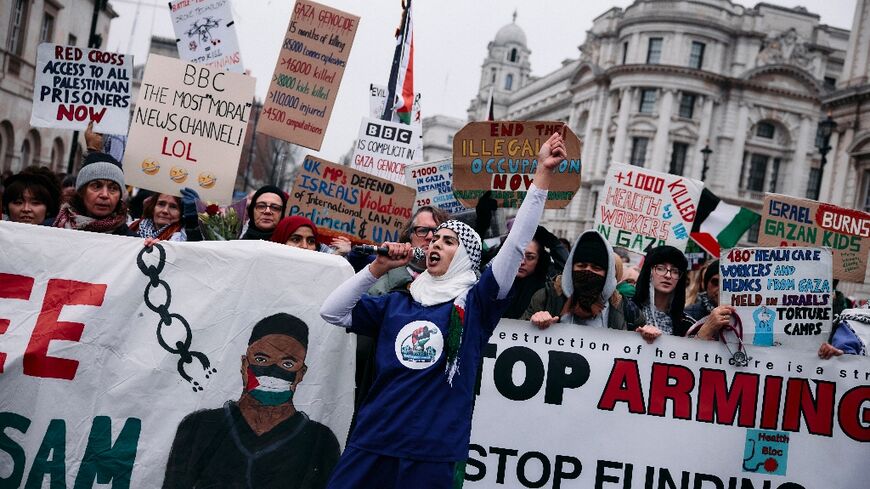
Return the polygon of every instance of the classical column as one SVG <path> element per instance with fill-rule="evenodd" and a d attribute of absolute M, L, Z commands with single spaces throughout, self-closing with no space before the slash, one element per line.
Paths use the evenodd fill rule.
<path fill-rule="evenodd" d="M 841 154 L 846 154 L 845 147 L 841 152 L 838 146 L 839 140 L 839 133 L 835 130 L 831 136 L 829 145 L 832 149 L 827 156 L 827 163 L 823 171 L 819 200 L 821 201 L 830 202 L 832 195 L 831 183 L 837 178 L 839 173 L 844 173 L 848 165 L 848 155 L 845 156 L 845 161 L 842 165 L 840 164 Z"/>
<path fill-rule="evenodd" d="M 632 88 L 623 88 L 621 96 L 621 103 L 617 121 L 617 131 L 612 156 L 613 161 L 618 162 L 626 162 L 625 153 L 625 147 L 627 136 L 628 123 L 630 108 L 632 101 L 632 92 L 636 89 Z"/>
<path fill-rule="evenodd" d="M 652 158 L 650 168 L 657 171 L 666 172 L 668 169 L 665 163 L 669 139 L 669 134 L 673 109 L 673 103 L 676 90 L 672 89 L 663 89 L 664 93 L 659 110 L 659 114 L 656 133 L 654 138 Z"/>
<path fill-rule="evenodd" d="M 605 108 L 597 150 L 598 150 L 595 168 L 595 174 L 599 175 L 604 173 L 609 164 L 607 160 L 609 140 L 609 128 L 613 110 L 613 104 L 614 97 L 608 88 L 604 94 L 606 98 Z"/>
<path fill-rule="evenodd" d="M 788 193 L 800 197 L 805 197 L 809 178 L 810 166 L 810 161 L 806 154 L 810 146 L 814 141 L 814 137 L 811 117 L 803 114 L 800 118 L 800 123 L 799 132 L 797 136 L 794 158 L 787 172 L 786 184 L 782 189 Z"/>
<path fill-rule="evenodd" d="M 686 170 L 686 175 L 691 177 L 700 178 L 703 171 L 703 155 L 700 150 L 709 145 L 711 126 L 712 128 L 712 115 L 714 102 L 712 97 L 705 96 L 704 104 L 702 112 L 698 139 L 696 145 L 692 168 Z"/>
<path fill-rule="evenodd" d="M 599 100 L 599 91 L 597 89 L 591 103 L 586 121 L 586 125 L 583 140 L 583 146 L 581 154 L 581 161 L 584 168 L 589 168 L 584 173 L 590 177 L 594 177 L 596 173 L 596 166 L 592 160 L 592 147 L 593 127 L 597 119 L 600 105 Z"/>
<path fill-rule="evenodd" d="M 743 164 L 743 157 L 748 127 L 749 108 L 747 104 L 742 102 L 738 102 L 739 108 L 736 123 L 736 128 L 731 156 L 729 160 L 731 165 L 738 165 L 736 171 L 727 172 L 726 174 L 736 175 L 740 175 L 740 168 Z M 729 190 L 728 196 L 737 196 L 740 184 L 739 178 L 730 178 L 725 183 L 724 187 Z M 712 172 L 708 172 L 708 177 L 713 177 L 722 174 L 714 168 Z"/>
<path fill-rule="evenodd" d="M 842 138 L 838 141 L 842 147 L 842 156 L 843 162 L 838 168 L 834 176 L 834 184 L 828 202 L 847 207 L 852 207 L 852 201 L 847 200 L 847 196 L 845 190 L 847 187 L 847 178 L 853 167 L 851 160 L 851 156 L 848 152 L 848 147 L 852 144 L 854 136 L 854 129 L 850 126 L 844 133 Z"/>

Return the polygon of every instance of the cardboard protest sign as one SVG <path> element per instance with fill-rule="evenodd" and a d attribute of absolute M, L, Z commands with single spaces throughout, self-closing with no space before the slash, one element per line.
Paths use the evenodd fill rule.
<path fill-rule="evenodd" d="M 219 70 L 224 69 L 238 73 L 244 73 L 232 12 L 230 0 L 177 0 L 168 2 L 180 59 L 203 65 Z"/>
<path fill-rule="evenodd" d="M 316 150 L 320 149 L 350 52 L 359 21 L 357 16 L 307 0 L 296 0 L 292 16 L 279 54 L 277 63 L 263 108 L 257 131 L 280 139 Z"/>
<path fill-rule="evenodd" d="M 152 54 L 146 66 L 124 157 L 125 180 L 127 184 L 163 193 L 179 195 L 182 187 L 191 187 L 199 193 L 203 200 L 230 204 L 254 92 L 255 78 L 210 68 Z"/>
<path fill-rule="evenodd" d="M 381 119 L 385 109 L 388 92 L 388 88 L 380 85 L 370 84 L 369 90 L 370 96 L 370 113 L 369 117 L 373 119 Z M 423 136 L 421 108 L 421 94 L 417 93 L 414 96 L 413 107 L 411 113 L 411 120 L 409 125 L 414 126 L 417 137 L 417 145 L 415 149 L 422 155 L 423 145 Z"/>
<path fill-rule="evenodd" d="M 450 214 L 466 210 L 453 194 L 453 170 L 452 159 L 447 159 L 410 165 L 406 167 L 406 176 L 408 185 L 416 190 L 415 209 L 422 206 L 431 206 L 439 208 Z"/>
<path fill-rule="evenodd" d="M 163 241 L 147 252 L 140 239 L 0 222 L 0 317 L 3 325 L 0 345 L 0 469 L 5 487 L 131 488 L 230 487 L 270 487 L 275 480 L 305 480 L 324 488 L 347 435 L 353 408 L 355 346 L 351 336 L 322 320 L 318 312 L 326 296 L 354 272 L 342 258 L 260 241 L 181 243 Z M 257 424 L 268 417 L 275 425 Z"/>
<path fill-rule="evenodd" d="M 560 122 L 532 121 L 514 122 L 472 122 L 463 127 L 455 136 L 453 141 L 454 195 L 467 208 L 474 208 L 479 198 L 487 191 L 492 191 L 492 198 L 499 202 L 500 207 L 519 207 L 533 178 L 537 165 L 537 156 L 541 146 L 555 132 L 561 132 L 564 137 L 568 159 L 563 160 L 557 169 L 559 175 L 551 181 L 546 208 L 564 208 L 569 204 L 580 185 L 581 163 L 581 144 L 578 138 L 567 126 Z"/>
<path fill-rule="evenodd" d="M 603 189 L 600 195 L 595 216 L 595 227 L 612 245 L 622 247 L 645 255 L 648 247 L 668 245 L 685 250 L 697 211 L 697 207 L 704 183 L 693 179 L 654 171 L 631 165 L 612 163 L 609 168 Z"/>
<path fill-rule="evenodd" d="M 760 346 L 783 346 L 811 351 L 816 351 L 821 343 L 827 341 L 832 328 L 833 314 L 832 310 L 833 290 L 831 271 L 832 258 L 830 249 L 790 247 L 786 248 L 735 248 L 728 250 L 720 260 L 720 291 L 719 304 L 734 306 L 736 310 L 738 331 L 742 330 L 744 344 Z"/>
<path fill-rule="evenodd" d="M 854 209 L 843 208 L 827 203 L 776 194 L 766 194 L 763 205 L 758 240 L 760 246 L 809 246 L 830 247 L 833 253 L 833 278 L 862 284 L 865 279 L 870 251 L 870 214 Z"/>
<path fill-rule="evenodd" d="M 608 488 L 779 489 L 827 488 L 858 489 L 866 487 L 866 462 L 870 456 L 870 432 L 865 421 L 870 395 L 870 358 L 847 355 L 826 361 L 809 352 L 796 352 L 781 348 L 756 348 L 749 366 L 741 368 L 730 365 L 727 348 L 719 342 L 664 336 L 647 345 L 637 333 L 561 324 L 539 331 L 525 322 L 502 320 L 491 339 L 482 360 L 479 394 L 476 398 L 464 487 L 471 489 L 540 487 L 570 489 Z"/>
<path fill-rule="evenodd" d="M 415 193 L 412 188 L 307 155 L 297 175 L 288 202 L 288 215 L 302 215 L 312 220 L 317 227 L 319 234 L 327 236 L 344 236 L 357 243 L 380 244 L 385 241 L 398 241 L 402 228 L 411 219 Z"/>
<path fill-rule="evenodd" d="M 107 52 L 94 49 L 43 43 L 38 45 L 33 95 L 33 102 L 30 126 L 82 130 L 93 120 L 95 131 L 106 134 L 126 134 L 129 126 L 131 98 L 131 78 L 133 67 L 132 55 Z"/>
<path fill-rule="evenodd" d="M 352 159 L 352 168 L 386 179 L 404 184 L 406 180 L 405 175 L 406 167 L 412 163 L 419 162 L 422 157 L 422 151 L 418 149 L 419 137 L 415 126 L 375 119 L 363 118 L 360 125 L 359 137 L 354 148 Z"/>

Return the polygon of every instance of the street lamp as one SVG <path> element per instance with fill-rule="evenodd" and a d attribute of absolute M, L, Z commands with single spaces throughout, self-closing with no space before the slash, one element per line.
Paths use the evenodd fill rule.
<path fill-rule="evenodd" d="M 702 182 L 705 181 L 708 168 L 708 164 L 709 158 L 713 151 L 709 146 L 709 139 L 701 151 L 703 160 L 703 166 L 701 178 Z"/>
<path fill-rule="evenodd" d="M 816 139 L 816 145 L 821 155 L 820 166 L 814 190 L 814 199 L 818 200 L 820 193 L 823 171 L 827 162 L 826 155 L 832 149 L 829 143 L 832 134 L 837 125 L 831 116 L 831 112 L 828 112 L 827 118 L 818 124 Z"/>

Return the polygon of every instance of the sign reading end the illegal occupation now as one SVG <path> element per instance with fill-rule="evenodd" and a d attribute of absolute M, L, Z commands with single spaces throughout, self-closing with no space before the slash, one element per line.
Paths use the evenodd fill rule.
<path fill-rule="evenodd" d="M 482 195 L 488 190 L 501 207 L 519 207 L 533 179 L 537 166 L 537 156 L 541 147 L 555 131 L 563 134 L 567 156 L 556 169 L 558 176 L 551 181 L 546 208 L 564 208 L 569 204 L 580 185 L 581 177 L 581 156 L 582 146 L 576 135 L 563 122 L 543 121 L 521 121 L 517 122 L 473 122 L 466 125 L 455 135 L 453 143 L 454 195 L 467 208 L 474 208 Z"/>

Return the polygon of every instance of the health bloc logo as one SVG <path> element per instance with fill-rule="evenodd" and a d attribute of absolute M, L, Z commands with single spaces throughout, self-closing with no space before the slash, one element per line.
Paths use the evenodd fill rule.
<path fill-rule="evenodd" d="M 786 475 L 788 455 L 789 435 L 783 432 L 751 429 L 747 431 L 743 460 L 743 471 L 771 475 Z"/>

